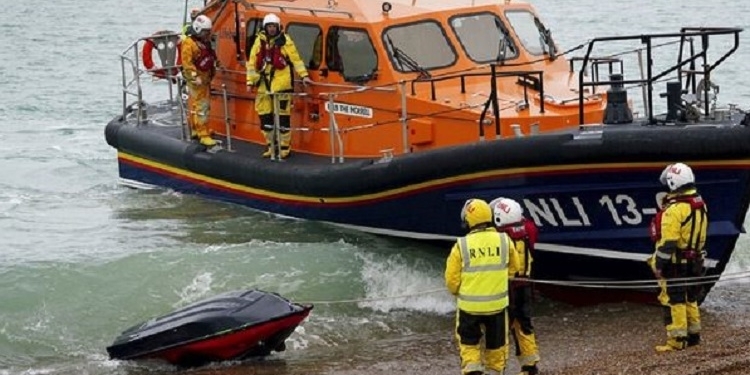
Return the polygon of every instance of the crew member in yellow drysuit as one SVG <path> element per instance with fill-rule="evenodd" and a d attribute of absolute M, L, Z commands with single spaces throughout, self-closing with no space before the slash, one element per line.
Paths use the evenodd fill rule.
<path fill-rule="evenodd" d="M 260 117 L 261 129 L 268 147 L 262 157 L 269 157 L 273 154 L 274 140 L 274 110 L 273 97 L 267 93 L 277 94 L 279 102 L 279 140 L 280 158 L 286 158 L 291 152 L 291 129 L 290 118 L 292 97 L 289 93 L 293 92 L 291 68 L 302 78 L 304 84 L 311 83 L 307 70 L 291 37 L 282 31 L 279 17 L 274 14 L 267 14 L 262 21 L 263 30 L 259 32 L 248 56 L 246 81 L 249 90 L 257 86 L 258 90 L 255 100 L 255 108 Z"/>
<path fill-rule="evenodd" d="M 696 189 L 694 175 L 690 167 L 682 163 L 668 165 L 661 174 L 660 181 L 669 188 L 670 192 L 664 199 L 662 208 L 657 214 L 651 224 L 651 235 L 655 245 L 655 252 L 649 259 L 649 263 L 662 288 L 658 299 L 665 308 L 665 323 L 668 337 L 666 343 L 655 348 L 659 352 L 663 352 L 683 349 L 687 346 L 698 345 L 700 341 L 701 322 L 698 301 L 701 290 L 700 285 L 689 285 L 701 281 L 689 279 L 702 276 L 708 222 L 706 205 Z"/>
<path fill-rule="evenodd" d="M 509 303 L 508 292 L 509 272 L 514 275 L 520 268 L 517 253 L 512 241 L 506 234 L 498 233 L 493 224 L 491 209 L 485 201 L 478 199 L 468 199 L 461 212 L 461 221 L 470 232 L 464 237 L 459 238 L 453 247 L 447 260 L 445 278 L 448 291 L 457 297 L 457 306 L 455 336 L 458 342 L 462 373 L 466 375 L 483 375 L 486 366 L 489 375 L 502 374 L 507 364 L 508 350 L 508 319 L 507 308 Z M 484 354 L 480 340 L 484 338 Z"/>
<path fill-rule="evenodd" d="M 210 100 L 210 83 L 215 73 L 216 55 L 211 46 L 211 34 L 212 22 L 206 15 L 198 15 L 193 23 L 192 32 L 181 44 L 182 74 L 187 83 L 189 98 L 189 120 L 191 127 L 191 135 L 198 138 L 201 144 L 210 147 L 217 143 L 211 138 L 208 124 Z"/>
<path fill-rule="evenodd" d="M 533 222 L 523 217 L 523 210 L 519 203 L 513 199 L 500 197 L 489 203 L 493 213 L 494 223 L 499 233 L 506 233 L 513 242 L 518 254 L 521 267 L 517 273 L 512 276 L 510 283 L 509 328 L 516 344 L 516 356 L 521 366 L 521 375 L 537 375 L 539 371 L 537 365 L 540 359 L 531 318 L 532 312 L 532 286 L 530 282 L 533 259 L 532 254 L 537 236 L 537 229 Z"/>

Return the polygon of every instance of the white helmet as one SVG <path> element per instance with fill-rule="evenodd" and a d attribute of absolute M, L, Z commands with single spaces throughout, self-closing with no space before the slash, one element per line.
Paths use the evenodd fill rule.
<path fill-rule="evenodd" d="M 493 214 L 494 224 L 499 227 L 521 222 L 523 218 L 523 209 L 519 203 L 512 199 L 501 197 L 493 200 L 490 204 Z"/>
<path fill-rule="evenodd" d="M 667 166 L 663 171 L 660 177 L 660 182 L 669 187 L 670 191 L 674 191 L 686 185 L 695 183 L 695 178 L 692 169 L 687 165 L 683 163 L 675 163 Z"/>
<path fill-rule="evenodd" d="M 275 24 L 280 27 L 281 22 L 279 17 L 276 14 L 270 13 L 263 18 L 262 26 L 264 27 L 269 24 Z"/>
<path fill-rule="evenodd" d="M 212 26 L 212 22 L 210 18 L 205 15 L 198 15 L 193 22 L 192 26 L 195 33 L 200 33 L 204 31 L 211 31 Z"/>

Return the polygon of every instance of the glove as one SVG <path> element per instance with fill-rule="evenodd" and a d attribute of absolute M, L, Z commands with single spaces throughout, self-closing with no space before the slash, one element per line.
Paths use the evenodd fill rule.
<path fill-rule="evenodd" d="M 302 82 L 304 85 L 313 84 L 314 82 L 313 80 L 308 77 L 310 76 L 307 76 L 302 78 Z"/>
<path fill-rule="evenodd" d="M 199 86 L 203 84 L 203 82 L 201 78 L 202 77 L 195 77 L 194 82 L 195 85 Z"/>

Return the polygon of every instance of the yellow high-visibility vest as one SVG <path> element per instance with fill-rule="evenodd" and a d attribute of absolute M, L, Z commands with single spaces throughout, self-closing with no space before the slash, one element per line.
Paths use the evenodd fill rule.
<path fill-rule="evenodd" d="M 471 313 L 490 313 L 500 311 L 508 306 L 508 276 L 509 254 L 509 238 L 506 234 L 498 232 L 494 230 L 474 232 L 458 239 L 462 262 L 461 282 L 458 293 L 457 307 L 461 310 Z"/>

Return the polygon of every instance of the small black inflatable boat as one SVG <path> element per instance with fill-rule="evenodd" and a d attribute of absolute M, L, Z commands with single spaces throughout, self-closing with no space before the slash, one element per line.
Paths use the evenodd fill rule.
<path fill-rule="evenodd" d="M 268 355 L 273 351 L 279 352 L 285 350 L 285 341 L 299 324 L 307 317 L 313 306 L 296 304 L 276 294 L 252 289 L 224 293 L 192 304 L 163 316 L 146 321 L 124 331 L 107 350 L 111 359 L 161 359 L 178 366 L 197 366 L 216 361 L 239 360 L 251 357 Z"/>

